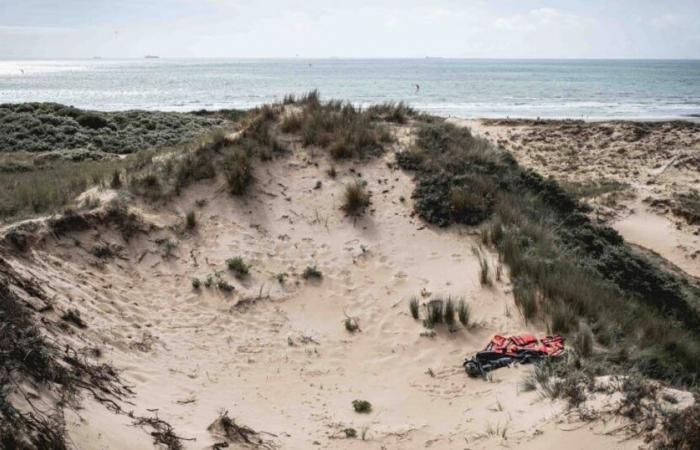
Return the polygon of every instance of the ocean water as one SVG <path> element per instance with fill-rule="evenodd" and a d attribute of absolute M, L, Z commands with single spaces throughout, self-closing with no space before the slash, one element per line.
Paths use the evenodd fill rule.
<path fill-rule="evenodd" d="M 474 117 L 505 117 L 659 119 L 700 117 L 700 61 L 564 60 L 468 60 L 434 59 L 398 60 L 288 59 L 284 60 L 186 59 L 27 61 L 0 61 L 0 102 L 50 101 L 99 110 L 154 109 L 176 111 L 227 108 L 247 108 L 281 99 L 287 93 L 299 94 L 317 88 L 324 98 L 344 99 L 360 105 L 390 101 L 404 101 L 418 109 L 443 116 Z"/>

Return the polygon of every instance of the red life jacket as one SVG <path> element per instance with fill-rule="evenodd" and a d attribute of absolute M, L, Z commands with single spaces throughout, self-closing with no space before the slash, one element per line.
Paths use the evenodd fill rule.
<path fill-rule="evenodd" d="M 499 335 L 494 336 L 484 350 L 500 353 L 506 356 L 516 356 L 524 350 L 540 352 L 549 356 L 560 356 L 564 351 L 564 338 L 559 335 L 544 337 L 538 340 L 535 336 L 527 334 L 522 335 L 506 337 Z"/>

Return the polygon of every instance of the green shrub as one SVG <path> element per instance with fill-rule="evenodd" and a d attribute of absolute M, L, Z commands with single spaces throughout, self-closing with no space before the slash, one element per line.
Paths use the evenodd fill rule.
<path fill-rule="evenodd" d="M 201 286 L 201 282 L 199 278 L 193 278 L 192 281 L 192 285 L 193 289 L 198 290 L 199 290 Z"/>

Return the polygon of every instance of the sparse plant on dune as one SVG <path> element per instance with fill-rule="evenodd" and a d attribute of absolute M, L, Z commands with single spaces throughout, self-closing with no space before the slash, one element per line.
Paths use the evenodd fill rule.
<path fill-rule="evenodd" d="M 415 296 L 410 299 L 409 304 L 411 315 L 415 320 L 419 320 L 419 305 L 420 305 L 418 297 L 415 297 Z"/>
<path fill-rule="evenodd" d="M 372 406 L 370 402 L 365 400 L 353 400 L 352 405 L 355 411 L 355 412 L 360 413 L 366 414 L 371 412 L 372 410 Z"/>
<path fill-rule="evenodd" d="M 470 311 L 469 307 L 463 299 L 460 299 L 457 306 L 457 312 L 459 321 L 464 327 L 468 327 L 470 322 Z"/>
<path fill-rule="evenodd" d="M 200 279 L 195 277 L 195 278 L 192 279 L 192 285 L 193 289 L 198 290 L 199 290 L 201 286 L 201 282 Z"/>
<path fill-rule="evenodd" d="M 344 322 L 346 330 L 351 333 L 353 333 L 359 330 L 359 324 L 357 320 L 357 319 L 351 317 L 347 317 Z"/>
<path fill-rule="evenodd" d="M 230 271 L 234 272 L 237 277 L 245 277 L 249 275 L 250 265 L 245 262 L 242 257 L 235 257 L 229 258 L 226 262 L 227 267 Z"/>
<path fill-rule="evenodd" d="M 195 228 L 197 224 L 196 213 L 193 211 L 191 211 L 187 213 L 186 218 L 186 225 L 187 229 L 191 229 L 190 230 Z"/>
<path fill-rule="evenodd" d="M 288 273 L 286 272 L 281 272 L 276 275 L 275 278 L 278 282 L 279 284 L 284 285 L 288 277 Z"/>
<path fill-rule="evenodd" d="M 454 301 L 450 298 L 448 298 L 445 303 L 444 310 L 444 321 L 447 326 L 449 331 L 451 332 L 455 331 L 455 325 L 456 321 L 455 316 L 455 308 Z"/>
<path fill-rule="evenodd" d="M 253 179 L 252 172 L 252 166 L 249 157 L 243 148 L 237 148 L 224 159 L 223 167 L 225 176 L 227 181 L 230 193 L 234 195 L 241 195 L 246 192 Z"/>
<path fill-rule="evenodd" d="M 426 310 L 426 316 L 423 322 L 424 328 L 433 329 L 437 325 L 443 323 L 444 319 L 444 303 L 442 299 L 433 299 L 425 306 Z"/>
<path fill-rule="evenodd" d="M 346 185 L 344 192 L 344 200 L 342 208 L 349 216 L 357 216 L 362 215 L 370 203 L 370 198 L 369 194 L 366 190 L 364 184 L 360 181 L 356 181 L 356 182 Z"/>
<path fill-rule="evenodd" d="M 322 274 L 320 270 L 314 265 L 312 266 L 307 266 L 303 273 L 302 272 L 302 276 L 305 280 L 316 279 L 314 280 L 319 280 L 322 278 Z"/>
<path fill-rule="evenodd" d="M 229 293 L 234 291 L 235 287 L 231 284 L 225 280 L 221 278 L 220 277 L 217 281 L 217 285 L 218 289 L 225 293 Z"/>
<path fill-rule="evenodd" d="M 488 260 L 481 248 L 477 247 L 472 247 L 472 252 L 477 258 L 479 262 L 480 270 L 479 275 L 479 279 L 482 286 L 491 286 L 492 284 L 491 276 L 490 272 L 490 268 Z"/>

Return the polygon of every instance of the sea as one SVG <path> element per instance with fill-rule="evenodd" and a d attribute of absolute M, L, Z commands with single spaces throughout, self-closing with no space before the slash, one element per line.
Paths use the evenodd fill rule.
<path fill-rule="evenodd" d="M 378 103 L 403 101 L 419 110 L 438 115 L 469 118 L 478 117 L 605 119 L 700 119 L 700 60 L 482 60 L 433 58 L 417 59 L 188 59 L 153 58 L 115 60 L 94 58 L 89 60 L 0 60 L 0 103 L 31 102 L 56 102 L 83 108 L 108 111 L 137 109 L 174 111 L 211 110 L 226 108 L 244 109 L 280 100 L 287 94 L 300 94 L 317 89 L 325 99 L 341 99 L 362 106 Z"/>

